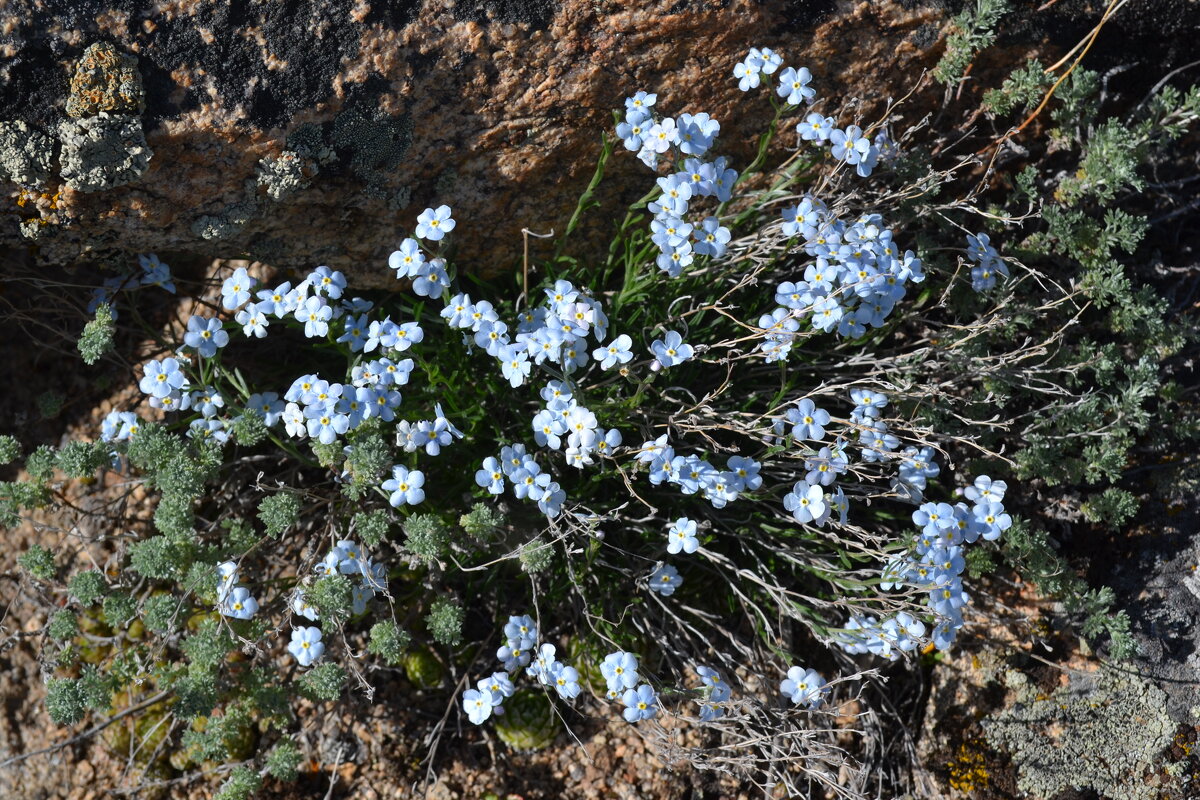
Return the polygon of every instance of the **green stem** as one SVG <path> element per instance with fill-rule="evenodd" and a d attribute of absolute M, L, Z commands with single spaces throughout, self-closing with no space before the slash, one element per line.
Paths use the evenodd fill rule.
<path fill-rule="evenodd" d="M 568 238 L 578 226 L 584 212 L 598 205 L 593 199 L 594 194 L 603 178 L 607 161 L 613 150 L 613 141 L 606 134 L 602 134 L 602 149 L 593 175 L 587 187 L 580 197 L 563 235 L 559 237 L 554 256 L 556 262 L 561 255 Z"/>

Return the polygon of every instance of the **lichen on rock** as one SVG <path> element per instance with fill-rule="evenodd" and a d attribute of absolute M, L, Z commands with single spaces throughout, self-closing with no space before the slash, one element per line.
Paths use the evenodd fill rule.
<path fill-rule="evenodd" d="M 215 240 L 226 239 L 239 234 L 247 222 L 253 218 L 260 208 L 255 198 L 257 185 L 254 180 L 250 179 L 243 182 L 246 199 L 230 203 L 214 215 L 202 215 L 191 224 L 191 232 L 203 240 Z"/>
<path fill-rule="evenodd" d="M 410 113 L 392 118 L 376 109 L 366 114 L 359 104 L 345 110 L 334 121 L 332 139 L 333 147 L 350 153 L 350 167 L 365 185 L 365 191 L 376 198 L 386 200 L 389 194 L 385 187 L 412 144 L 413 125 Z"/>
<path fill-rule="evenodd" d="M 1005 675 L 1007 686 L 1015 695 L 1015 702 L 982 722 L 987 740 L 997 747 L 1010 753 L 1018 771 L 1018 789 L 1035 797 L 1048 799 L 1066 788 L 1092 788 L 1103 796 L 1131 800 L 1155 800 L 1158 789 L 1145 780 L 1146 770 L 1171 743 L 1175 725 L 1165 711 L 1166 696 L 1158 687 L 1133 675 L 1107 670 L 1094 674 L 1073 677 L 1070 684 L 1048 695 L 1039 694 L 1024 675 L 1014 670 Z"/>
<path fill-rule="evenodd" d="M 52 138 L 23 121 L 0 121 L 0 180 L 11 181 L 24 187 L 44 187 L 51 176 L 54 151 L 54 142 Z"/>
<path fill-rule="evenodd" d="M 118 51 L 111 43 L 99 42 L 88 47 L 77 63 L 75 72 L 71 80 L 65 109 L 68 116 L 76 118 L 95 116 L 102 112 L 120 115 L 124 114 L 140 116 L 145 111 L 145 96 L 136 56 Z"/>
<path fill-rule="evenodd" d="M 69 188 L 83 192 L 97 192 L 130 183 L 146 172 L 153 154 L 146 141 L 141 121 L 138 117 L 127 115 L 112 115 L 101 111 L 97 116 L 63 121 L 59 127 L 59 137 L 62 144 L 61 167 L 60 173 Z"/>
<path fill-rule="evenodd" d="M 272 200 L 279 201 L 293 193 L 308 186 L 315 171 L 315 166 L 302 157 L 296 151 L 286 150 L 276 156 L 267 156 L 259 161 L 256 170 L 258 185 L 264 188 L 267 194 Z"/>

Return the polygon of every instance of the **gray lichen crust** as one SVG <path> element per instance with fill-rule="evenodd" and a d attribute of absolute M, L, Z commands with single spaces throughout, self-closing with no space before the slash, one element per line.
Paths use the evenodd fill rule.
<path fill-rule="evenodd" d="M 285 150 L 278 156 L 268 156 L 259 161 L 256 170 L 258 184 L 265 189 L 266 193 L 272 200 L 279 201 L 296 191 L 307 187 L 310 182 L 310 175 L 315 173 L 315 167 L 295 151 Z"/>
<path fill-rule="evenodd" d="M 259 210 L 259 205 L 255 198 L 256 182 L 252 179 L 248 179 L 243 182 L 245 199 L 226 204 L 216 215 L 204 215 L 195 220 L 190 227 L 193 234 L 205 240 L 217 240 L 231 238 L 241 233 L 246 223 L 250 221 Z"/>
<path fill-rule="evenodd" d="M 1038 798 L 1048 798 L 1067 788 L 1092 788 L 1103 796 L 1128 800 L 1154 800 L 1157 789 L 1143 779 L 1146 771 L 1170 743 L 1174 724 L 1165 711 L 1166 696 L 1159 688 L 1134 676 L 1108 671 L 1072 679 L 1071 684 L 1048 695 L 1039 695 L 1023 674 L 1011 670 L 1006 676 L 1008 687 L 1016 692 L 1018 702 L 983 721 L 986 737 L 993 745 L 1010 753 L 1018 771 L 1018 789 Z"/>
<path fill-rule="evenodd" d="M 43 187 L 51 177 L 54 151 L 53 138 L 19 120 L 15 121 L 0 122 L 0 181 L 7 180 L 26 187 Z"/>
<path fill-rule="evenodd" d="M 101 191 L 132 182 L 138 178 L 147 170 L 152 153 L 146 142 L 142 124 L 138 117 L 126 115 L 111 115 L 102 111 L 98 116 L 75 120 L 64 120 L 59 127 L 59 135 L 62 145 L 61 174 L 69 188 L 83 192 Z"/>

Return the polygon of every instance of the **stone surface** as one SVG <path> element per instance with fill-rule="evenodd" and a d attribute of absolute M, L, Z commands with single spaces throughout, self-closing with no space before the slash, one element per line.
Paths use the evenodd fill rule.
<path fill-rule="evenodd" d="M 771 110 L 763 93 L 747 98 L 730 78 L 732 66 L 750 45 L 767 45 L 812 70 L 827 113 L 870 118 L 889 96 L 901 96 L 940 57 L 945 24 L 956 9 L 941 0 L 748 2 L 569 0 L 433 0 L 385 3 L 375 0 L 310 0 L 216 3 L 193 0 L 0 0 L 0 120 L 17 120 L 54 135 L 68 114 L 112 113 L 144 123 L 151 160 L 143 174 L 125 165 L 113 181 L 108 174 L 61 184 L 61 168 L 39 192 L 56 198 L 54 212 L 31 225 L 30 212 L 47 204 L 13 205 L 0 222 L 0 244 L 28 244 L 20 230 L 37 230 L 40 259 L 62 263 L 134 252 L 181 252 L 200 257 L 251 257 L 287 268 L 328 263 L 349 273 L 357 284 L 388 282 L 385 259 L 425 206 L 451 203 L 461 223 L 454 237 L 460 263 L 491 271 L 517 264 L 523 229 L 562 231 L 589 176 L 613 110 L 635 89 L 655 90 L 666 113 L 705 110 L 722 121 L 722 150 L 742 166 Z M 628 153 L 617 152 L 598 198 L 611 212 L 590 214 L 575 235 L 574 252 L 607 239 L 614 209 L 640 194 L 649 176 Z M 1091 26 L 1095 10 L 1080 0 L 1061 0 L 1005 51 L 1019 61 L 1046 39 L 1052 52 L 1067 50 Z M 933 85 L 901 112 L 911 121 L 923 116 L 942 91 Z M 1115 20 L 1108 28 L 1148 36 L 1133 18 Z M 1172 38 L 1154 52 L 1169 61 Z M 1169 11 L 1177 0 L 1153 0 Z M 1192 40 L 1185 25 L 1174 36 Z"/>

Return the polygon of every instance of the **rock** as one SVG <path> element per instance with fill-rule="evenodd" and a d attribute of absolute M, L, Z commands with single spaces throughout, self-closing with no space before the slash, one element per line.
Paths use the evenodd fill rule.
<path fill-rule="evenodd" d="M 772 114 L 764 93 L 744 96 L 731 78 L 733 64 L 753 45 L 769 45 L 793 64 L 808 64 L 827 113 L 854 99 L 839 116 L 869 118 L 890 96 L 899 97 L 940 56 L 943 30 L 952 12 L 942 0 L 846 3 L 825 0 L 722 4 L 667 0 L 629 4 L 606 0 L 436 0 L 396 3 L 373 0 L 298 0 L 294 2 L 137 4 L 74 0 L 51 12 L 41 0 L 11 0 L 0 8 L 0 105 L 5 116 L 34 130 L 64 134 L 62 169 L 65 185 L 53 216 L 40 219 L 39 258 L 60 263 L 139 252 L 169 251 L 207 258 L 249 256 L 278 266 L 308 268 L 324 262 L 343 271 L 357 285 L 393 285 L 385 260 L 425 206 L 452 205 L 460 222 L 452 244 L 470 268 L 491 272 L 518 264 L 523 230 L 562 232 L 594 167 L 600 140 L 625 96 L 640 88 L 658 93 L 665 112 L 706 111 L 722 122 L 722 149 L 738 167 L 750 161 L 755 138 Z M 641 195 L 651 175 L 629 154 L 618 150 L 597 196 L 604 210 L 585 215 L 569 253 L 606 242 L 621 205 Z M 1046 12 L 1046 25 L 1007 45 L 1015 63 L 1036 50 L 1063 5 L 1077 17 L 1051 49 L 1065 51 L 1095 22 L 1076 0 L 1065 0 Z M 11 180 L 45 180 L 44 145 L 17 170 L 2 160 Z M 903 112 L 918 120 L 943 94 L 932 85 Z M 0 226 L 0 245 L 17 243 L 24 220 L 10 215 Z M 1159 28 L 1153 58 L 1174 52 Z M 1106 28 L 1119 33 L 1126 17 L 1120 15 Z M 145 124 L 145 143 L 138 139 L 133 120 Z M 531 239 L 534 256 L 551 244 Z"/>

